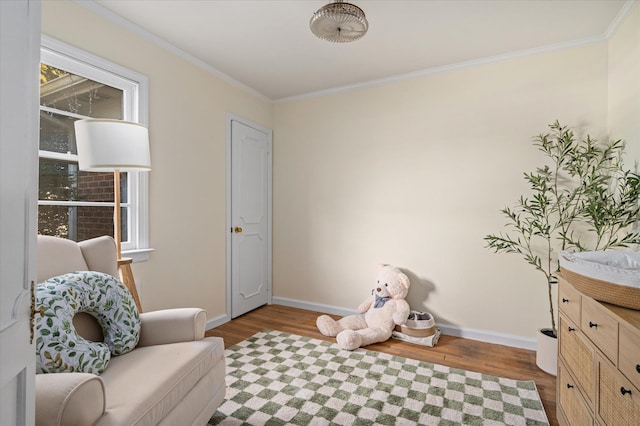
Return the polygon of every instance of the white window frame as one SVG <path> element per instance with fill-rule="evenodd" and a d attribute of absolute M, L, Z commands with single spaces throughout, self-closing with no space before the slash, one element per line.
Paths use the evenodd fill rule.
<path fill-rule="evenodd" d="M 123 89 L 123 119 L 148 125 L 148 104 L 149 96 L 148 91 L 149 85 L 147 76 L 128 69 L 47 36 L 43 35 L 41 39 L 41 62 L 91 79 L 119 89 Z M 129 207 L 130 216 L 128 229 L 129 233 L 127 240 L 122 245 L 122 256 L 133 258 L 134 262 L 149 260 L 149 253 L 154 250 L 149 247 L 149 172 L 128 172 L 128 203 L 122 205 Z M 57 153 L 41 150 L 38 157 L 63 160 L 77 161 L 77 155 Z M 39 200 L 38 205 L 54 204 L 59 205 L 89 205 L 81 202 L 51 202 Z M 40 110 L 49 110 L 46 106 Z M 66 111 L 66 115 L 75 116 Z M 99 205 L 108 205 L 107 202 Z"/>

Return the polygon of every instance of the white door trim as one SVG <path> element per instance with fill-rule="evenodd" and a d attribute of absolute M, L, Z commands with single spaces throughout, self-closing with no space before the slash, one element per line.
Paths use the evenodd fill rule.
<path fill-rule="evenodd" d="M 232 113 L 227 112 L 226 117 L 226 155 L 225 168 L 226 190 L 226 228 L 225 232 L 226 238 L 226 310 L 224 323 L 231 320 L 232 268 L 232 235 L 231 230 L 232 226 L 231 195 L 232 172 L 231 167 L 231 152 L 232 122 L 235 121 L 258 130 L 267 134 L 268 139 L 269 151 L 272 152 L 272 130 L 263 126 L 252 122 Z M 272 193 L 272 154 L 267 163 L 268 196 L 267 201 L 268 216 L 269 216 L 267 233 L 268 237 L 267 261 L 268 291 L 268 304 L 272 304 Z"/>
<path fill-rule="evenodd" d="M 27 0 L 8 2 L 0 0 L 0 84 L 2 91 L 0 106 L 2 117 L 0 124 L 0 176 L 1 184 L 0 214 L 2 218 L 0 248 L 0 347 L 0 425 L 31 426 L 35 423 L 35 370 L 36 336 L 32 335 L 34 325 L 31 312 L 35 309 L 34 293 L 37 276 L 37 205 L 38 179 L 39 85 L 38 81 L 40 50 L 41 20 L 41 5 L 39 1 Z"/>

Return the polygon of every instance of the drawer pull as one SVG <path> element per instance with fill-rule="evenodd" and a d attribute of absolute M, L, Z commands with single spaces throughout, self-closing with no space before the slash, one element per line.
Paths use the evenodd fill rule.
<path fill-rule="evenodd" d="M 589 321 L 589 327 L 592 328 L 597 328 L 598 326 L 598 324 L 596 323 L 592 323 L 594 322 Z"/>
<path fill-rule="evenodd" d="M 623 387 L 622 388 L 621 386 L 620 391 L 622 395 L 630 394 L 633 392 L 630 390 L 628 390 Z"/>
<path fill-rule="evenodd" d="M 567 385 L 567 389 L 570 389 L 574 388 L 574 385 L 568 384 Z"/>
<path fill-rule="evenodd" d="M 569 299 L 563 298 L 562 299 L 562 303 L 568 303 L 569 301 Z"/>
<path fill-rule="evenodd" d="M 639 374 L 640 372 L 640 364 L 637 364 L 636 366 L 636 370 Z"/>
<path fill-rule="evenodd" d="M 568 329 L 569 332 L 575 331 L 575 328 L 569 326 Z"/>

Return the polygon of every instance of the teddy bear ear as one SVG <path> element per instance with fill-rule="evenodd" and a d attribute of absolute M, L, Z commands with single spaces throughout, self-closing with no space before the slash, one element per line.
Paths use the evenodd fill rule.
<path fill-rule="evenodd" d="M 410 281 L 408 277 L 408 276 L 401 272 L 400 271 L 399 276 L 400 281 L 404 287 L 408 289 L 410 285 Z"/>

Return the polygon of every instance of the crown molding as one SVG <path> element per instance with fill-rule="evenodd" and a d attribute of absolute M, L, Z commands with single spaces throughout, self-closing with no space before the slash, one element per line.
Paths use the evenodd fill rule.
<path fill-rule="evenodd" d="M 273 101 L 274 104 L 278 104 L 318 97 L 364 88 L 383 85 L 389 83 L 417 78 L 462 69 L 511 60 L 517 58 L 531 56 L 560 50 L 569 49 L 591 44 L 603 42 L 607 40 L 606 36 L 602 35 L 593 37 L 524 50 L 467 61 L 422 70 L 408 73 L 391 76 L 359 83 L 337 87 L 305 94 L 282 98 Z"/>
<path fill-rule="evenodd" d="M 631 11 L 638 2 L 638 0 L 627 0 L 607 29 L 605 33 L 605 37 L 608 41 L 615 33 L 620 26 L 631 12 Z"/>
<path fill-rule="evenodd" d="M 627 0 L 617 15 L 602 35 L 561 43 L 497 55 L 464 62 L 436 67 L 353 84 L 276 99 L 272 99 L 217 69 L 205 62 L 120 16 L 91 0 L 73 0 L 78 4 L 88 9 L 106 19 L 133 32 L 147 40 L 164 48 L 176 55 L 205 70 L 226 82 L 267 102 L 274 104 L 279 104 L 309 99 L 406 80 L 499 62 L 561 50 L 574 48 L 606 41 L 611 38 L 640 0 Z"/>
<path fill-rule="evenodd" d="M 91 0 L 74 0 L 75 3 L 116 24 L 167 50 L 193 64 L 205 70 L 233 86 L 249 93 L 267 102 L 272 103 L 272 99 L 228 75 L 189 53 L 183 50 L 164 39 L 144 29 L 138 25 L 126 19 Z"/>

